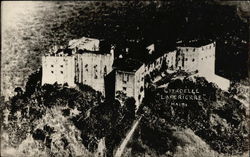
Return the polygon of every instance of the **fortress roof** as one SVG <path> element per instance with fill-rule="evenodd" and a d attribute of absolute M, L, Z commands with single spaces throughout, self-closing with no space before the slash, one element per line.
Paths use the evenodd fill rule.
<path fill-rule="evenodd" d="M 64 56 L 69 56 L 73 55 L 73 49 L 67 48 L 63 49 L 59 49 L 54 53 L 50 54 L 50 56 L 61 56 L 59 55 Z M 80 49 L 78 50 L 74 53 L 79 54 L 89 53 L 92 54 L 98 54 L 102 55 L 110 53 L 109 51 L 94 51 L 83 49 L 85 50 Z"/>
<path fill-rule="evenodd" d="M 99 51 L 95 51 L 85 50 L 87 49 L 83 50 L 81 49 L 79 50 L 75 53 L 80 54 L 88 53 L 95 54 L 101 54 L 101 55 L 109 53 L 110 52 Z"/>
<path fill-rule="evenodd" d="M 60 48 L 58 49 L 54 52 L 52 52 L 48 55 L 51 56 L 71 56 L 72 54 L 72 49 L 64 48 Z"/>
<path fill-rule="evenodd" d="M 143 63 L 135 59 L 129 58 L 118 58 L 120 59 L 116 59 L 113 64 L 113 68 L 119 70 L 130 72 L 134 72 L 138 70 L 143 64 Z"/>

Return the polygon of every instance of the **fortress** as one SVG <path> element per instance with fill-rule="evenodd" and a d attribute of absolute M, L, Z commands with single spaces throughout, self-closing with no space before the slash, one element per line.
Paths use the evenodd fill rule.
<path fill-rule="evenodd" d="M 199 73 L 207 73 L 214 74 L 215 72 L 215 42 L 204 46 L 198 47 L 177 47 L 178 51 L 177 52 L 177 61 L 176 68 L 179 69 L 189 72 L 193 71 L 197 71 Z"/>
<path fill-rule="evenodd" d="M 94 89 L 101 92 L 105 96 L 104 81 L 104 77 L 112 71 L 112 66 L 114 58 L 114 51 L 113 47 L 109 52 L 102 52 L 99 50 L 100 46 L 100 41 L 96 39 L 88 38 L 83 37 L 83 38 L 76 40 L 70 40 L 68 47 L 64 49 L 60 49 L 54 48 L 51 53 L 47 56 L 43 56 L 42 61 L 43 73 L 42 84 L 48 83 L 49 84 L 53 84 L 56 82 L 59 84 L 65 84 L 67 83 L 69 87 L 75 87 L 77 83 L 85 84 L 90 86 Z"/>
<path fill-rule="evenodd" d="M 148 64 L 148 68 L 147 71 L 150 72 L 154 70 L 155 68 L 159 69 L 164 60 L 165 60 L 167 67 L 171 70 L 182 70 L 188 72 L 205 73 L 214 74 L 215 72 L 215 42 L 204 46 L 178 46 L 176 50 L 169 52 L 167 52 L 161 56 L 154 60 L 154 62 L 150 64 Z M 154 53 L 154 49 L 150 49 L 149 51 L 151 54 Z M 148 47 L 149 48 L 153 46 Z"/>
<path fill-rule="evenodd" d="M 215 51 L 216 43 L 214 42 L 207 45 L 199 46 L 178 46 L 176 50 L 164 53 L 163 55 L 148 63 L 142 63 L 136 60 L 127 58 L 114 58 L 114 46 L 110 46 L 108 50 L 102 50 L 100 44 L 102 43 L 97 39 L 82 37 L 84 38 L 71 40 L 66 48 L 53 48 L 49 54 L 42 57 L 42 84 L 53 84 L 56 82 L 59 84 L 66 84 L 70 87 L 74 87 L 78 84 L 85 84 L 90 86 L 97 91 L 99 91 L 105 96 L 109 95 L 107 88 L 111 90 L 110 94 L 117 98 L 118 93 L 122 93 L 129 97 L 135 97 L 137 108 L 142 101 L 144 97 L 145 76 L 156 69 L 160 69 L 164 63 L 167 68 L 166 71 L 184 71 L 188 73 L 192 73 L 193 76 L 200 76 L 204 77 L 209 81 L 218 85 L 221 89 L 225 90 L 229 89 L 230 81 L 215 74 Z M 153 54 L 155 52 L 154 48 L 154 44 L 153 44 L 146 48 L 149 50 L 149 54 Z M 107 84 L 108 77 L 111 81 Z"/>
<path fill-rule="evenodd" d="M 187 45 L 181 45 L 176 48 L 176 50 L 169 52 L 164 53 L 163 55 L 157 58 L 145 66 L 145 70 L 146 74 L 149 74 L 154 70 L 156 69 L 159 70 L 164 62 L 165 65 L 166 63 L 167 71 L 182 71 L 186 72 L 190 74 L 190 76 L 195 76 L 204 77 L 208 80 L 207 81 L 215 83 L 217 86 L 223 90 L 228 90 L 230 86 L 230 82 L 229 80 L 219 76 L 215 74 L 215 58 L 216 43 L 215 42 L 205 45 L 198 45 L 195 43 L 191 43 Z M 150 54 L 153 54 L 155 50 L 154 51 L 154 46 L 150 45 L 147 49 L 149 50 Z"/>

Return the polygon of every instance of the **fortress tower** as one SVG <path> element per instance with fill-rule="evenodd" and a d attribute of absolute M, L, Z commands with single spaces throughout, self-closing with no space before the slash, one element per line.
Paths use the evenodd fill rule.
<path fill-rule="evenodd" d="M 58 84 L 62 84 L 62 85 L 66 83 L 70 86 L 68 87 L 74 87 L 75 85 L 75 81 L 74 83 L 75 77 L 75 56 L 71 55 L 64 50 L 62 49 L 58 49 L 53 53 L 42 57 L 42 85 L 47 83 L 48 84 L 54 84 L 56 81 Z"/>
<path fill-rule="evenodd" d="M 128 97 L 133 97 L 136 102 L 137 110 L 144 97 L 144 84 L 145 68 L 145 64 L 139 62 L 139 61 L 132 59 L 129 58 L 125 59 L 121 58 L 121 59 L 116 60 L 113 66 L 114 67 L 115 75 L 115 82 L 114 80 L 115 86 L 115 96 L 117 99 L 117 96 L 121 93 L 125 94 Z"/>
<path fill-rule="evenodd" d="M 108 53 L 100 49 L 100 41 L 97 39 L 83 37 L 84 38 L 78 39 L 70 40 L 67 48 L 63 49 L 54 50 L 50 55 L 43 56 L 42 61 L 43 72 L 42 79 L 42 84 L 48 83 L 49 84 L 53 84 L 56 82 L 59 84 L 63 84 L 67 83 L 71 87 L 75 87 L 76 83 L 80 83 L 85 84 L 90 86 L 94 89 L 101 92 L 105 96 L 104 77 L 112 71 L 112 66 L 114 58 L 114 47 L 110 48 L 110 46 Z"/>
<path fill-rule="evenodd" d="M 215 42 L 204 46 L 198 46 L 200 47 L 195 46 L 191 46 L 177 47 L 176 62 L 176 66 L 177 70 L 183 70 L 187 72 L 191 72 L 206 73 L 214 74 L 215 72 Z"/>

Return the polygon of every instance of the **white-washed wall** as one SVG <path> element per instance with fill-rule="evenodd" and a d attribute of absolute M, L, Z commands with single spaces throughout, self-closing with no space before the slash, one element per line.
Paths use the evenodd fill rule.
<path fill-rule="evenodd" d="M 113 57 L 113 53 L 107 54 L 99 54 L 89 53 L 85 53 L 83 54 L 76 54 L 76 59 L 77 63 L 76 68 L 76 82 L 85 84 L 90 86 L 94 89 L 101 92 L 104 96 L 105 94 L 105 90 L 104 77 L 109 73 L 112 71 Z"/>
<path fill-rule="evenodd" d="M 188 72 L 198 71 L 200 73 L 207 73 L 214 74 L 215 70 L 215 43 L 213 43 L 200 47 L 178 47 L 179 52 L 177 56 L 177 69 L 180 69 L 185 71 Z"/>
<path fill-rule="evenodd" d="M 70 87 L 74 87 L 75 85 L 74 81 L 75 73 L 75 61 L 74 56 L 43 56 L 42 59 L 42 84 L 46 84 L 46 83 L 50 84 L 54 84 L 56 81 L 58 84 L 62 84 L 67 83 Z"/>
<path fill-rule="evenodd" d="M 118 91 L 120 91 L 126 94 L 127 97 L 131 97 L 135 98 L 137 110 L 144 97 L 144 80 L 145 66 L 144 64 L 135 72 L 130 72 L 118 70 L 116 70 L 115 75 L 115 95 L 117 95 Z"/>
<path fill-rule="evenodd" d="M 133 72 L 129 72 L 117 70 L 115 72 L 115 93 L 117 96 L 117 92 L 120 91 L 121 91 L 126 94 L 126 96 L 130 97 L 134 97 L 135 93 L 134 92 L 135 86 L 134 81 L 135 83 L 135 73 Z"/>
<path fill-rule="evenodd" d="M 135 76 L 135 88 L 134 97 L 136 101 L 137 108 L 138 108 L 142 101 L 145 95 L 144 92 L 145 94 L 144 89 L 144 79 L 145 75 L 144 68 L 145 70 L 145 66 L 144 64 L 136 71 Z"/>

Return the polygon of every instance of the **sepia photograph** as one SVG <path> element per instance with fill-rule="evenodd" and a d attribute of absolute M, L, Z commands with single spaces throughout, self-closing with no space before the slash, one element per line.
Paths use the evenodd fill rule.
<path fill-rule="evenodd" d="M 7 157 L 249 157 L 250 121 L 249 109 L 250 97 L 250 58 L 249 54 L 250 42 L 250 1 L 202 0 L 177 0 L 99 1 L 52 1 L 1 1 L 1 13 L 0 102 L 0 128 L 0 157 Z"/>

